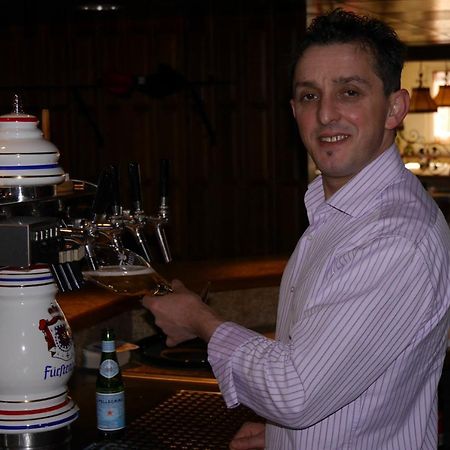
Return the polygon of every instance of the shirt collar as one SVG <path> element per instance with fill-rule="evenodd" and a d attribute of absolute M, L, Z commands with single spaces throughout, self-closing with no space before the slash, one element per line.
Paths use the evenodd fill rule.
<path fill-rule="evenodd" d="M 317 209 L 324 203 L 351 216 L 357 217 L 361 215 L 369 208 L 373 208 L 373 202 L 386 187 L 399 179 L 406 169 L 402 161 L 397 146 L 393 144 L 377 158 L 365 167 L 355 176 L 325 202 L 324 201 L 324 194 L 321 176 L 317 177 L 308 187 L 305 197 L 305 203 L 307 210 L 310 223 L 312 223 L 312 217 Z"/>

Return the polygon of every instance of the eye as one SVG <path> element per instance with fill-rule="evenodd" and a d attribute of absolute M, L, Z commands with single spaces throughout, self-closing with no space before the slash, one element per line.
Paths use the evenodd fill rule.
<path fill-rule="evenodd" d="M 299 93 L 297 97 L 297 101 L 302 102 L 304 103 L 313 101 L 317 99 L 318 98 L 317 94 L 309 92 L 304 93 L 303 91 L 303 93 Z"/>
<path fill-rule="evenodd" d="M 345 94 L 346 95 L 350 97 L 354 97 L 359 96 L 359 92 L 356 92 L 358 91 L 352 89 L 348 89 Z"/>
<path fill-rule="evenodd" d="M 303 98 L 306 102 L 307 101 L 313 100 L 317 98 L 317 95 L 312 93 L 308 93 L 303 96 Z"/>

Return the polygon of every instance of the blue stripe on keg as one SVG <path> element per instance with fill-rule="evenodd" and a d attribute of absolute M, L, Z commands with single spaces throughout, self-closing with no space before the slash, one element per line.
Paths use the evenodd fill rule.
<path fill-rule="evenodd" d="M 1 155 L 15 155 L 19 156 L 24 155 L 24 156 L 35 155 L 46 155 L 51 154 L 51 155 L 59 153 L 57 151 L 45 152 L 29 152 L 25 153 L 15 152 L 3 152 L 2 150 Z"/>
<path fill-rule="evenodd" d="M 0 170 L 5 170 L 9 171 L 10 170 L 14 171 L 21 170 L 37 170 L 48 169 L 59 168 L 59 164 L 46 164 L 42 165 L 32 165 L 12 166 L 0 166 Z"/>
<path fill-rule="evenodd" d="M 13 282 L 25 282 L 46 281 L 52 281 L 54 276 L 50 275 L 46 276 L 30 277 L 23 278 L 15 277 L 11 278 L 7 277 L 4 277 L 0 275 L 0 281 Z"/>
<path fill-rule="evenodd" d="M 79 417 L 79 413 L 78 411 L 73 414 L 67 418 L 39 424 L 33 425 L 0 425 L 0 430 L 22 430 L 43 429 L 54 426 L 72 422 Z M 35 420 L 37 419 L 30 419 Z M 31 420 L 27 419 L 25 420 Z"/>

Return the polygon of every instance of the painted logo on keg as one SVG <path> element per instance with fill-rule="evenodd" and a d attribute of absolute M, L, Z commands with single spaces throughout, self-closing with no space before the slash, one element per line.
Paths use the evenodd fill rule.
<path fill-rule="evenodd" d="M 72 341 L 70 331 L 67 326 L 65 319 L 58 307 L 54 303 L 47 309 L 51 317 L 50 319 L 41 319 L 39 322 L 39 328 L 43 333 L 47 343 L 48 351 L 50 352 L 52 357 L 67 361 L 72 358 Z"/>

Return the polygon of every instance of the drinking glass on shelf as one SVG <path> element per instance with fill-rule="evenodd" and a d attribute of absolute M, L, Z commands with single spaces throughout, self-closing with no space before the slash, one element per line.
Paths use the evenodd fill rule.
<path fill-rule="evenodd" d="M 154 269 L 146 260 L 131 250 L 125 249 L 118 250 L 112 246 L 95 246 L 95 256 L 98 267 L 94 270 L 90 269 L 83 270 L 83 277 L 97 285 L 108 289 L 120 294 L 133 296 L 146 295 L 159 296 L 164 295 L 172 291 L 170 284 L 159 274 Z"/>

